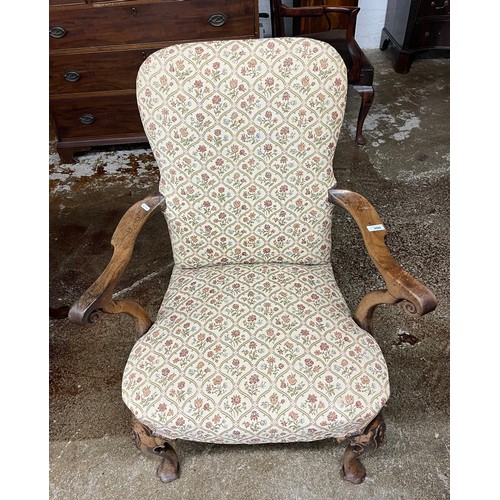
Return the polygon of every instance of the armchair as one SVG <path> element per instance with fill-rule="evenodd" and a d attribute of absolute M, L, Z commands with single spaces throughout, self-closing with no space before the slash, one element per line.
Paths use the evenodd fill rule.
<path fill-rule="evenodd" d="M 360 458 L 383 443 L 385 428 L 382 411 L 390 395 L 389 376 L 383 353 L 371 334 L 373 313 L 377 305 L 401 303 L 410 315 L 423 315 L 437 307 L 434 295 L 401 268 L 384 243 L 386 232 L 376 210 L 359 194 L 336 188 L 332 164 L 345 106 L 347 86 L 346 67 L 338 53 L 326 43 L 306 38 L 287 37 L 272 39 L 232 40 L 178 44 L 155 52 L 144 62 L 137 77 L 137 95 L 141 118 L 160 170 L 160 192 L 136 203 L 124 214 L 111 239 L 115 250 L 106 269 L 70 309 L 69 320 L 89 326 L 103 313 L 125 313 L 134 320 L 137 339 L 124 369 L 121 396 L 132 413 L 133 436 L 137 448 L 163 458 L 156 473 L 165 484 L 179 477 L 176 439 L 228 444 L 278 443 L 332 439 L 349 442 L 342 461 L 345 480 L 362 483 L 366 473 Z M 163 211 L 172 243 L 174 266 L 167 290 L 154 322 L 133 300 L 114 300 L 114 290 L 131 256 L 138 233 L 150 217 Z M 333 274 L 330 258 L 334 204 L 346 209 L 357 222 L 369 254 L 388 287 L 365 295 L 352 317 Z"/>

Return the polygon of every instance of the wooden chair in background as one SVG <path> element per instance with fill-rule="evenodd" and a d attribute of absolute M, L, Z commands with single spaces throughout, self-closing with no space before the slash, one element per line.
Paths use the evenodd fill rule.
<path fill-rule="evenodd" d="M 356 41 L 355 37 L 356 21 L 360 8 L 352 6 L 342 6 L 314 5 L 298 7 L 289 7 L 280 0 L 271 0 L 271 13 L 273 25 L 274 35 L 278 37 L 286 36 L 284 19 L 291 18 L 299 22 L 299 28 L 294 27 L 293 31 L 298 31 L 302 36 L 326 42 L 337 50 L 345 63 L 348 71 L 348 83 L 360 94 L 361 102 L 356 127 L 355 139 L 356 143 L 362 145 L 366 143 L 363 133 L 363 125 L 374 99 L 374 90 L 373 86 L 374 74 L 374 68 L 365 54 Z"/>

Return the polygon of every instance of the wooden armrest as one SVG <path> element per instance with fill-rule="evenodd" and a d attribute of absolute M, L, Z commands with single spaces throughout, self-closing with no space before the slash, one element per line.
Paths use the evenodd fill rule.
<path fill-rule="evenodd" d="M 356 310 L 354 317 L 363 328 L 370 332 L 374 309 L 381 304 L 392 304 L 401 302 L 405 311 L 412 316 L 421 316 L 435 310 L 437 301 L 433 293 L 407 272 L 402 267 L 391 254 L 385 243 L 387 232 L 379 215 L 375 209 L 362 195 L 348 190 L 330 189 L 328 193 L 329 201 L 347 210 L 356 222 L 359 228 L 369 255 L 385 281 L 388 290 L 380 290 L 368 293 L 362 300 Z"/>
<path fill-rule="evenodd" d="M 348 41 L 352 41 L 354 39 L 356 24 L 357 16 L 360 10 L 360 7 L 354 7 L 344 6 L 340 7 L 330 6 L 324 6 L 324 12 L 328 19 L 328 14 L 336 13 L 337 14 L 342 14 L 348 16 L 348 26 L 346 32 L 346 37 Z"/>
<path fill-rule="evenodd" d="M 327 14 L 334 13 L 343 14 L 348 16 L 348 23 L 346 31 L 346 39 L 347 47 L 351 60 L 351 66 L 349 70 L 349 81 L 359 81 L 361 72 L 361 66 L 362 52 L 355 41 L 355 33 L 357 17 L 360 10 L 360 7 L 343 7 L 325 6 L 324 8 L 326 17 L 331 28 L 330 20 Z"/>
<path fill-rule="evenodd" d="M 156 212 L 164 207 L 165 201 L 163 195 L 154 195 L 145 198 L 131 206 L 121 219 L 112 236 L 111 243 L 114 248 L 113 254 L 107 266 L 99 277 L 75 303 L 71 308 L 68 315 L 70 321 L 87 326 L 97 321 L 101 312 L 114 313 L 126 313 L 134 319 L 138 332 L 149 328 L 151 321 L 140 305 L 130 300 L 116 301 L 112 298 L 115 286 L 123 273 L 131 257 L 137 236 L 145 222 Z"/>
<path fill-rule="evenodd" d="M 279 9 L 280 15 L 284 17 L 316 17 L 323 16 L 324 12 L 324 6 L 315 6 L 293 7 L 288 7 L 282 4 Z"/>
<path fill-rule="evenodd" d="M 314 17 L 332 13 L 344 14 L 349 16 L 353 15 L 356 17 L 361 8 L 352 6 L 325 6 L 323 5 L 313 6 L 291 7 L 281 4 L 279 11 L 280 15 L 284 17 Z"/>

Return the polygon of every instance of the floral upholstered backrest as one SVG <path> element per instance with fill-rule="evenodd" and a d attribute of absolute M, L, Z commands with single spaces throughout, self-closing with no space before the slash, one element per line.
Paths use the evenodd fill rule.
<path fill-rule="evenodd" d="M 141 67 L 137 79 L 137 99 L 144 128 L 160 169 L 160 190 L 166 199 L 166 215 L 176 264 L 187 267 L 234 263 L 259 263 L 270 262 L 316 264 L 329 262 L 331 246 L 331 207 L 327 200 L 327 190 L 335 185 L 332 161 L 344 114 L 347 86 L 345 65 L 335 50 L 323 42 L 298 37 L 185 43 L 164 48 L 149 56 Z"/>

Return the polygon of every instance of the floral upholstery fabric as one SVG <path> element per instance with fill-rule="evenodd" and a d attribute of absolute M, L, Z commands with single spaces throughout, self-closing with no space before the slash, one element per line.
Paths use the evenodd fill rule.
<path fill-rule="evenodd" d="M 255 40 L 198 42 L 167 47 L 149 56 L 142 65 L 137 78 L 137 98 L 144 128 L 160 168 L 160 190 L 167 200 L 166 214 L 176 264 L 186 267 L 233 263 L 278 262 L 317 264 L 329 262 L 331 247 L 331 222 L 332 208 L 327 201 L 327 190 L 335 185 L 332 160 L 344 113 L 347 85 L 345 64 L 335 50 L 325 43 L 301 38 L 276 38 Z"/>
<path fill-rule="evenodd" d="M 327 202 L 327 189 L 335 185 L 332 160 L 344 112 L 347 86 L 344 62 L 328 44 L 299 37 L 180 44 L 157 51 L 142 64 L 137 81 L 137 97 L 143 124 L 160 169 L 160 189 L 166 200 L 165 214 L 171 238 L 175 264 L 169 286 L 155 323 L 133 348 L 123 375 L 123 400 L 139 420 L 163 437 L 218 443 L 257 443 L 306 441 L 357 434 L 377 415 L 389 397 L 388 371 L 379 347 L 369 334 L 356 325 L 337 286 L 330 263 L 332 206 Z"/>
<path fill-rule="evenodd" d="M 171 438 L 218 443 L 252 443 L 308 441 L 359 433 L 383 407 L 389 395 L 388 372 L 383 356 L 375 340 L 354 322 L 335 281 L 331 265 L 245 264 L 186 269 L 175 266 L 169 287 L 154 325 L 135 345 L 130 355 L 123 378 L 123 399 L 137 418 L 158 434 Z"/>

